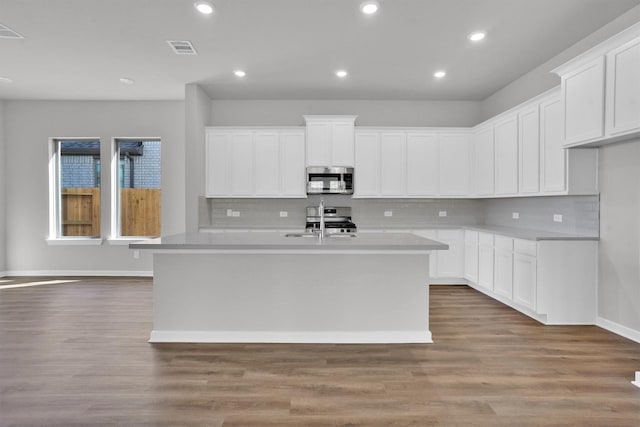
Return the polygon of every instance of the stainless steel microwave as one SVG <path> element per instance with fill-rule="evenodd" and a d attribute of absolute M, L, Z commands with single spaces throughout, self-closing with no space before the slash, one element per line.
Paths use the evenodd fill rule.
<path fill-rule="evenodd" d="M 353 179 L 354 169 L 350 167 L 307 167 L 307 194 L 353 194 Z"/>

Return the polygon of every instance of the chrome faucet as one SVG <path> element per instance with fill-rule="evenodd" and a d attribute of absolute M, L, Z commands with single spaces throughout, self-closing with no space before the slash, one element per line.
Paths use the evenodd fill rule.
<path fill-rule="evenodd" d="M 325 236 L 325 230 L 324 205 L 324 201 L 321 197 L 320 202 L 318 210 L 319 209 L 320 222 L 319 225 L 319 239 L 322 240 Z"/>

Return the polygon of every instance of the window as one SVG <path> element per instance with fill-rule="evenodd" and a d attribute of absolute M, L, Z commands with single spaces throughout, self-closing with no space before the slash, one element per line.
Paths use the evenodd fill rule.
<path fill-rule="evenodd" d="M 119 138 L 114 140 L 113 145 L 112 176 L 112 201 L 113 199 L 112 227 L 114 238 L 143 237 L 156 237 L 161 235 L 161 141 L 157 139 L 145 139 Z"/>
<path fill-rule="evenodd" d="M 50 239 L 69 238 L 97 238 L 101 236 L 100 211 L 100 140 L 93 138 L 79 138 L 75 139 L 50 139 Z"/>

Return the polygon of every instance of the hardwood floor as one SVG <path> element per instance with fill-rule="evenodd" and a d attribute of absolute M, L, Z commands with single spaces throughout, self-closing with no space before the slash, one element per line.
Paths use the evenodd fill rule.
<path fill-rule="evenodd" d="M 640 345 L 595 327 L 546 327 L 465 286 L 431 286 L 431 327 L 436 343 L 423 345 L 208 345 L 174 344 L 153 345 L 146 343 L 151 327 L 151 281 L 147 279 L 115 278 L 84 278 L 78 281 L 1 289 L 7 285 L 65 279 L 21 278 L 0 278 L 0 425 L 72 426 L 76 425 L 225 426 L 514 426 L 640 426 L 640 390 L 629 383 L 640 366 Z"/>

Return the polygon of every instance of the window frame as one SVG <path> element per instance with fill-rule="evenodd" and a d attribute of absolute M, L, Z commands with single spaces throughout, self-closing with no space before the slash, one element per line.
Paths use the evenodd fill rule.
<path fill-rule="evenodd" d="M 62 236 L 62 230 L 61 175 L 61 142 L 68 141 L 97 141 L 100 146 L 100 154 L 102 151 L 102 141 L 100 137 L 50 137 L 48 140 L 48 156 L 49 190 L 49 234 L 46 240 L 49 245 L 101 245 L 103 240 L 102 235 L 102 222 L 99 236 Z M 102 185 L 100 186 L 101 201 L 102 202 Z M 100 203 L 100 211 L 102 215 L 102 203 Z"/>
<path fill-rule="evenodd" d="M 126 137 L 112 137 L 110 151 L 111 155 L 110 168 L 110 178 L 111 192 L 110 196 L 111 204 L 110 221 L 111 233 L 109 239 L 109 243 L 115 245 L 124 245 L 133 241 L 150 240 L 160 236 L 121 236 L 120 218 L 121 216 L 120 209 L 121 205 L 120 194 L 120 155 L 118 143 L 122 141 L 156 141 L 160 142 L 161 152 L 161 176 L 162 174 L 162 137 L 132 137 L 128 136 Z M 160 190 L 162 190 L 162 175 L 160 178 Z"/>

